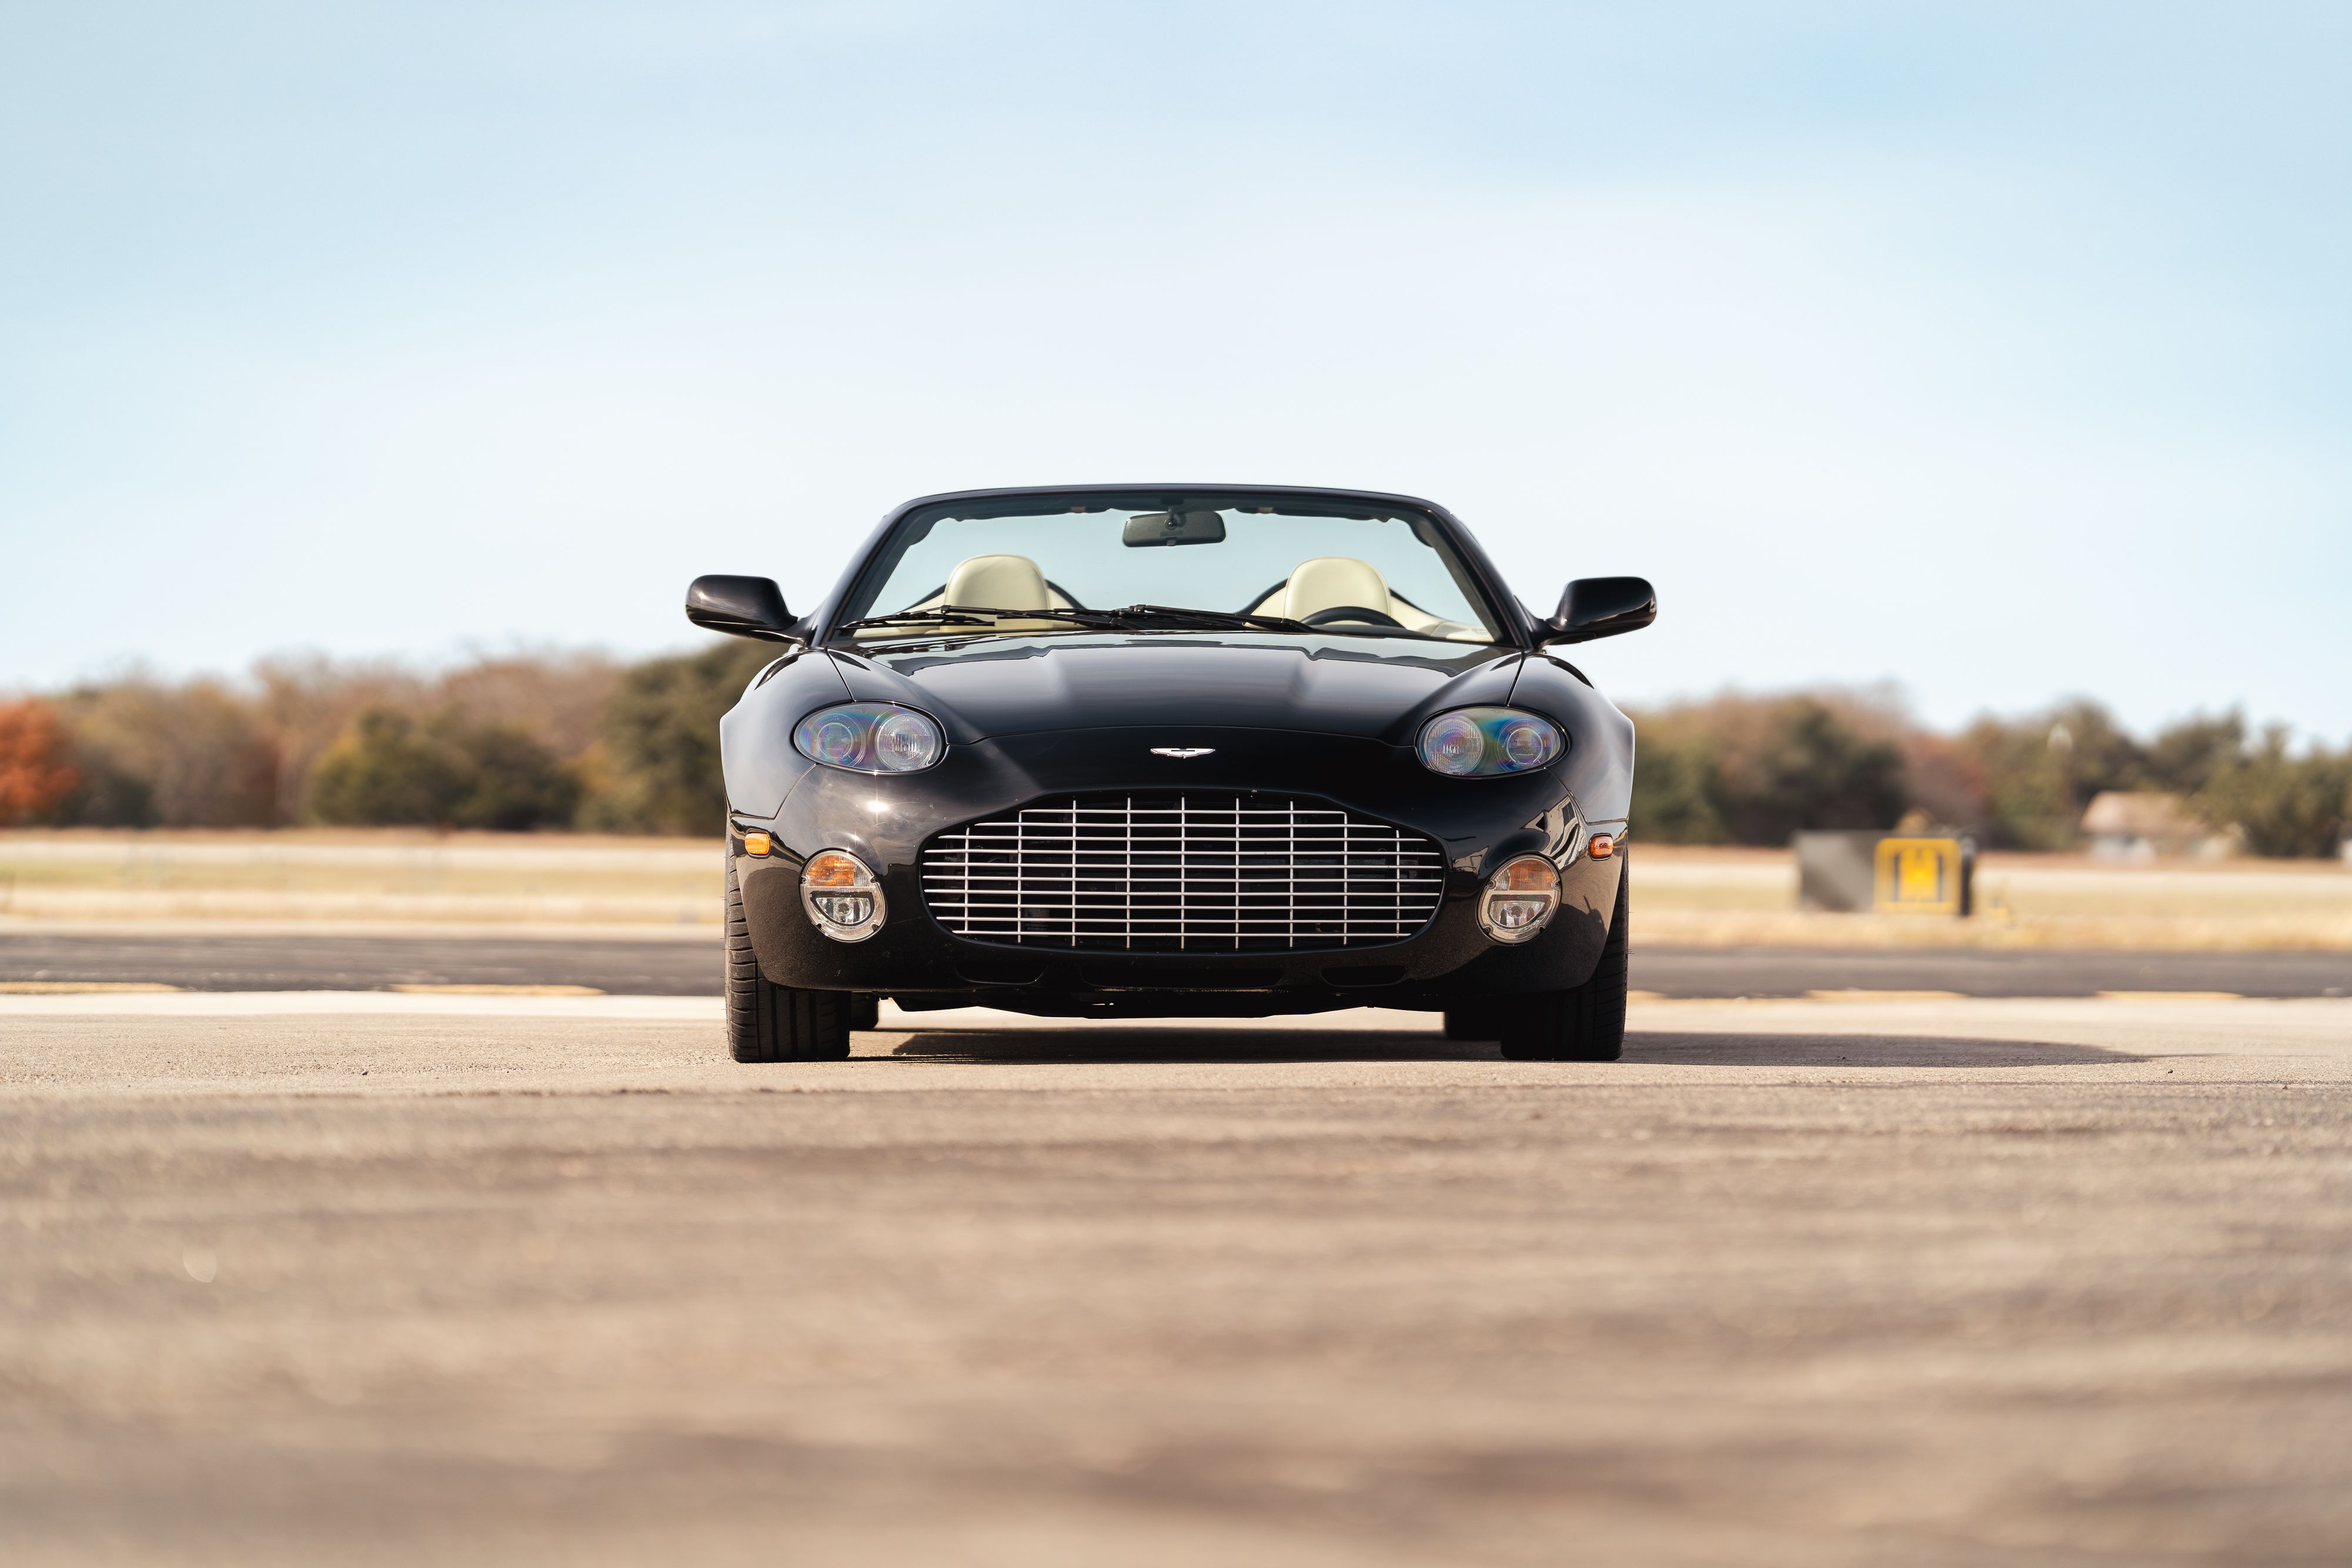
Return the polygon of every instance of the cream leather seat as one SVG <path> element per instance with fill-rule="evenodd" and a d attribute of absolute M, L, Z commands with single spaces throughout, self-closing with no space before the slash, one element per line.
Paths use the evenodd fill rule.
<path fill-rule="evenodd" d="M 1029 557 L 1014 554 L 989 554 L 964 559 L 952 571 L 940 602 L 947 606 L 1021 611 L 1052 609 L 1054 601 L 1040 569 Z"/>
<path fill-rule="evenodd" d="M 1393 615 L 1396 609 L 1382 574 L 1369 563 L 1354 558 L 1327 557 L 1307 559 L 1295 568 L 1280 595 L 1280 608 L 1268 606 L 1268 612 L 1299 620 L 1321 611 L 1344 606 L 1359 607 Z"/>

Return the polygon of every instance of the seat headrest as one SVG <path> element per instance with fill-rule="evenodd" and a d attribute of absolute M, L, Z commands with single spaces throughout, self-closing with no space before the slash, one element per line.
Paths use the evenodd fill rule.
<path fill-rule="evenodd" d="M 1307 559 L 1297 567 L 1287 580 L 1284 615 L 1295 619 L 1339 606 L 1350 605 L 1389 612 L 1391 600 L 1382 574 L 1369 563 L 1353 558 L 1328 557 Z"/>
<path fill-rule="evenodd" d="M 991 554 L 967 558 L 955 568 L 947 583 L 942 602 L 953 606 L 1024 611 L 1050 609 L 1047 585 L 1038 566 L 1027 557 L 1015 554 Z"/>

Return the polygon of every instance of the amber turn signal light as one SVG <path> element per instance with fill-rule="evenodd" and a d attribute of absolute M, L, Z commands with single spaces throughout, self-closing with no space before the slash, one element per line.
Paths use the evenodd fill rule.
<path fill-rule="evenodd" d="M 851 857 L 839 852 L 827 851 L 813 858 L 805 869 L 803 881 L 808 887 L 824 889 L 846 889 L 859 885 L 866 881 L 858 862 Z"/>
<path fill-rule="evenodd" d="M 771 854 L 773 846 L 771 834 L 762 831 L 751 831 L 746 832 L 743 839 L 744 850 L 747 854 L 755 857 L 765 857 Z"/>
<path fill-rule="evenodd" d="M 1512 861 L 1497 873 L 1491 884 L 1496 891 L 1513 893 L 1548 893 L 1556 891 L 1559 883 L 1558 873 L 1548 862 L 1538 856 L 1524 856 Z"/>
<path fill-rule="evenodd" d="M 1613 854 L 1615 841 L 1612 835 L 1594 835 L 1591 841 L 1590 853 L 1593 859 L 1608 859 Z"/>

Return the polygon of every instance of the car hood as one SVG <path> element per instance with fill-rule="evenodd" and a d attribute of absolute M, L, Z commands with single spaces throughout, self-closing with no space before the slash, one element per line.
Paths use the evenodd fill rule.
<path fill-rule="evenodd" d="M 1402 639 L 1188 632 L 1013 636 L 853 653 L 835 649 L 832 653 L 855 699 L 902 703 L 933 713 L 959 743 L 1018 734 L 1115 726 L 1167 726 L 1177 742 L 1187 727 L 1257 727 L 1404 742 L 1423 716 L 1449 706 L 1505 701 L 1524 654 L 1516 650 Z"/>

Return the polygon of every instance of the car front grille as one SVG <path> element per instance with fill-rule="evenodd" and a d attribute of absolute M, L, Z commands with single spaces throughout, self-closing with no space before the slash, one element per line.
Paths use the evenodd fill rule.
<path fill-rule="evenodd" d="M 1062 797 L 941 832 L 922 852 L 923 896 L 930 912 L 950 932 L 979 941 L 1095 950 L 1159 951 L 1280 950 L 1353 947 L 1394 942 L 1416 934 L 1435 915 L 1444 889 L 1444 862 L 1437 844 L 1423 837 L 1315 800 L 1261 794 L 1171 792 Z"/>

